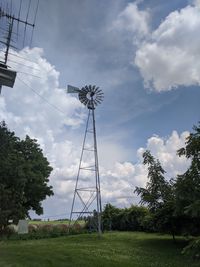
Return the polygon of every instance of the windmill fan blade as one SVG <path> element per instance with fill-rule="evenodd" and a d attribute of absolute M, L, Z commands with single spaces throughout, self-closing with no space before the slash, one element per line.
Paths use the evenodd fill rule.
<path fill-rule="evenodd" d="M 98 103 L 95 99 L 94 103 L 96 107 L 98 104 Z"/>
<path fill-rule="evenodd" d="M 101 104 L 102 101 L 97 101 L 98 104 Z"/>
<path fill-rule="evenodd" d="M 99 88 L 100 87 L 96 87 L 95 90 L 95 94 Z"/>
<path fill-rule="evenodd" d="M 86 96 L 89 91 L 85 89 L 81 90 L 85 93 Z"/>
<path fill-rule="evenodd" d="M 96 99 L 95 102 L 97 102 L 99 105 L 101 102 L 101 101 Z"/>
<path fill-rule="evenodd" d="M 98 92 L 98 95 L 103 95 L 105 94 L 101 91 L 102 92 Z"/>
<path fill-rule="evenodd" d="M 97 94 L 101 92 L 102 92 L 101 89 L 98 88 L 96 91 Z"/>

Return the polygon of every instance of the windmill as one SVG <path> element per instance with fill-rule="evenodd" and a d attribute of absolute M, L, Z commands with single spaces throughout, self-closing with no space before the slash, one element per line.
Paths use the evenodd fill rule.
<path fill-rule="evenodd" d="M 88 108 L 88 114 L 85 131 L 81 154 L 75 187 L 72 204 L 70 216 L 70 223 L 71 227 L 75 226 L 77 222 L 80 218 L 87 217 L 92 223 L 92 228 L 100 234 L 102 230 L 101 223 L 101 215 L 102 211 L 101 198 L 100 182 L 99 171 L 98 157 L 97 146 L 96 131 L 95 122 L 95 109 L 102 101 L 104 96 L 102 90 L 99 89 L 99 87 L 89 85 L 84 87 L 80 89 L 76 87 L 68 85 L 67 93 L 77 93 L 80 101 L 82 103 Z"/>

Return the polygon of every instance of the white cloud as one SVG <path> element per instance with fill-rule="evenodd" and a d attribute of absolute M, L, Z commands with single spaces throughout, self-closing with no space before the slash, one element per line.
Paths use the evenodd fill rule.
<path fill-rule="evenodd" d="M 59 88 L 59 74 L 52 65 L 43 58 L 43 53 L 41 49 L 35 48 L 30 50 L 26 48 L 16 55 L 24 57 L 36 62 L 27 64 L 36 67 L 42 79 L 35 78 L 30 75 L 23 75 L 19 73 L 21 79 L 33 89 L 52 104 L 60 108 L 63 113 L 57 111 L 37 95 L 23 83 L 17 79 L 13 89 L 3 87 L 3 93 L 0 99 L 0 120 L 5 120 L 11 130 L 15 131 L 17 135 L 23 138 L 27 133 L 32 138 L 36 138 L 41 146 L 50 163 L 54 169 L 50 178 L 50 183 L 53 185 L 55 196 L 49 199 L 44 202 L 45 214 L 55 215 L 70 211 L 79 161 L 82 140 L 77 133 L 77 128 L 84 120 L 84 112 L 82 106 L 76 98 L 66 94 L 64 89 Z M 99 139 L 99 156 L 102 196 L 103 204 L 109 202 L 122 207 L 136 201 L 133 192 L 135 186 L 144 186 L 147 178 L 147 172 L 142 163 L 142 154 L 145 149 L 150 149 L 155 157 L 160 159 L 161 163 L 168 173 L 168 178 L 173 177 L 178 173 L 182 173 L 187 166 L 187 159 L 176 157 L 176 150 L 184 145 L 184 142 L 187 132 L 185 132 L 180 135 L 175 130 L 169 137 L 165 139 L 158 136 L 154 136 L 148 139 L 147 144 L 145 148 L 139 148 L 137 152 L 138 160 L 135 164 L 127 160 L 129 152 L 124 147 L 119 145 L 113 140 L 108 141 Z M 81 181 L 85 187 L 92 177 L 91 173 L 82 173 Z M 36 70 L 30 69 L 29 74 L 38 74 Z M 85 161 L 92 163 L 90 156 L 84 158 Z M 18 67 L 21 72 L 25 72 L 25 67 Z"/>
<path fill-rule="evenodd" d="M 5 120 L 11 130 L 14 130 L 17 136 L 24 138 L 27 133 L 32 138 L 37 139 L 54 170 L 53 171 L 50 178 L 50 183 L 53 187 L 55 195 L 43 203 L 45 210 L 45 217 L 47 213 L 52 215 L 70 211 L 72 198 L 78 169 L 82 140 L 79 135 L 78 127 L 85 121 L 85 115 L 86 111 L 77 98 L 66 94 L 64 89 L 59 87 L 59 72 L 44 58 L 42 49 L 36 48 L 30 49 L 26 48 L 18 53 L 12 52 L 15 54 L 10 56 L 10 60 L 8 64 L 18 71 L 14 89 L 3 87 L 2 94 L 0 100 L 0 120 Z M 111 141 L 108 144 L 105 140 L 100 142 L 101 146 L 99 158 L 102 159 L 102 169 L 112 165 L 118 160 L 124 160 L 125 154 L 122 147 Z M 117 176 L 120 171 L 121 177 L 130 172 L 125 168 L 132 168 L 130 164 L 121 165 L 116 162 L 117 170 Z M 86 171 L 81 174 L 80 181 L 85 186 L 90 181 L 92 174 Z M 122 178 L 121 182 L 122 186 L 117 188 L 119 192 L 126 185 Z M 84 155 L 84 161 L 91 161 L 91 156 Z M 19 62 L 12 65 L 13 60 Z M 113 191 L 113 197 L 117 193 Z M 25 62 L 22 58 L 28 59 Z M 114 151 L 115 156 L 111 156 Z M 20 65 L 20 63 L 24 64 L 27 66 Z M 39 76 L 40 78 L 31 75 Z M 41 96 L 40 98 L 37 93 Z"/>
<path fill-rule="evenodd" d="M 149 138 L 147 141 L 146 147 L 142 147 L 137 150 L 137 155 L 138 161 L 134 164 L 130 162 L 117 162 L 109 169 L 102 169 L 101 177 L 102 185 L 102 190 L 103 198 L 105 202 L 111 202 L 119 206 L 124 206 L 129 204 L 131 199 L 131 203 L 134 203 L 136 201 L 135 197 L 133 193 L 135 186 L 140 186 L 144 187 L 147 181 L 147 166 L 142 165 L 143 159 L 142 155 L 145 150 L 150 150 L 152 154 L 155 158 L 160 160 L 161 164 L 166 172 L 165 177 L 168 179 L 172 178 L 176 178 L 177 174 L 181 174 L 186 170 L 189 165 L 189 160 L 184 157 L 177 157 L 177 150 L 185 145 L 185 139 L 189 133 L 185 132 L 179 135 L 175 130 L 169 137 L 165 138 L 160 137 L 156 135 Z"/>
<path fill-rule="evenodd" d="M 170 90 L 179 86 L 200 85 L 200 56 L 199 52 L 200 42 L 200 1 L 195 1 L 193 5 L 189 5 L 179 11 L 175 11 L 169 14 L 156 30 L 151 33 L 151 38 L 140 44 L 140 46 L 136 52 L 135 63 L 138 67 L 144 80 L 145 86 L 148 88 L 154 89 L 159 92 L 162 91 Z"/>
<path fill-rule="evenodd" d="M 5 120 L 11 130 L 15 131 L 17 136 L 24 138 L 27 134 L 32 138 L 38 139 L 37 140 L 54 169 L 49 181 L 55 189 L 55 198 L 59 198 L 60 194 L 65 189 L 64 178 L 72 179 L 77 169 L 77 161 L 80 152 L 74 146 L 71 136 L 71 131 L 81 125 L 85 118 L 84 108 L 76 97 L 66 94 L 65 89 L 59 87 L 59 74 L 55 69 L 43 56 L 43 50 L 39 48 L 30 49 L 26 48 L 18 53 L 12 52 L 9 58 L 8 64 L 18 71 L 14 88 L 3 87 L 0 99 L 0 121 Z M 72 187 L 74 187 L 74 181 L 68 180 L 68 191 L 73 192 Z M 13 64 L 13 60 L 17 62 Z M 34 76 L 42 77 L 39 78 Z"/>
<path fill-rule="evenodd" d="M 139 10 L 137 3 L 129 3 L 123 11 L 118 15 L 117 19 L 113 22 L 112 29 L 120 31 L 122 31 L 136 35 L 134 39 L 135 42 L 138 38 L 143 38 L 143 37 L 148 35 L 149 31 L 149 27 L 150 15 L 148 11 L 144 10 Z"/>

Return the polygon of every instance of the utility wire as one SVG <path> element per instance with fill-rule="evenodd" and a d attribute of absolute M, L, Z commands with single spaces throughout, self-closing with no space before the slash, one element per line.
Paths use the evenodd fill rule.
<path fill-rule="evenodd" d="M 19 77 L 18 75 L 17 78 L 32 91 L 38 96 L 45 102 L 50 106 L 56 110 L 58 112 L 64 115 L 66 114 L 56 106 L 48 101 L 48 100 L 41 95 L 29 85 L 20 78 Z"/>
<path fill-rule="evenodd" d="M 30 44 L 30 48 L 32 46 L 33 34 L 35 24 L 38 10 L 39 6 L 39 0 L 37 2 L 36 12 L 35 13 L 33 25 L 34 25 L 32 29 L 31 37 Z"/>
<path fill-rule="evenodd" d="M 26 19 L 24 26 L 24 33 L 23 46 L 25 45 L 26 32 L 27 24 L 28 20 L 27 22 L 28 18 L 31 4 L 31 0 L 29 0 L 28 8 L 27 12 Z"/>
<path fill-rule="evenodd" d="M 41 69 L 30 66 L 24 64 L 13 60 L 9 58 L 8 61 L 21 65 L 25 67 L 30 68 L 35 70 L 40 71 L 40 70 Z"/>
<path fill-rule="evenodd" d="M 35 75 L 34 75 L 30 73 L 19 71 L 16 72 L 19 73 L 20 73 L 32 76 L 37 78 L 42 79 L 42 77 Z"/>
<path fill-rule="evenodd" d="M 11 52 L 9 52 L 9 55 L 13 55 L 14 56 L 25 60 L 26 61 L 30 61 L 28 62 L 34 63 L 38 65 L 38 63 L 37 62 L 26 58 L 15 54 Z M 0 50 L 1 51 L 5 53 L 5 50 L 1 49 Z"/>
<path fill-rule="evenodd" d="M 21 10 L 22 4 L 22 0 L 20 0 L 20 5 L 18 15 L 18 19 L 20 18 Z M 18 38 L 19 28 L 19 20 L 18 20 L 17 25 L 17 36 Z"/>

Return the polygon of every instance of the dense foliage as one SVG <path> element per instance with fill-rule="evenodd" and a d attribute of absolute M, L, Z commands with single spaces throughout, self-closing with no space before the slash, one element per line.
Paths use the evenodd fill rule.
<path fill-rule="evenodd" d="M 146 230 L 146 227 L 145 222 L 149 215 L 148 209 L 144 207 L 132 206 L 130 208 L 120 209 L 115 207 L 110 204 L 108 204 L 104 207 L 103 216 L 102 214 L 103 229 L 106 230 L 116 230 L 137 231 L 141 231 Z"/>
<path fill-rule="evenodd" d="M 6 126 L 5 122 L 1 122 L 0 125 L 0 232 L 2 232 L 9 220 L 13 220 L 16 224 L 19 219 L 22 219 L 28 217 L 28 212 L 32 209 L 38 214 L 42 214 L 43 210 L 41 203 L 46 197 L 53 195 L 52 187 L 48 185 L 49 180 L 48 178 L 52 170 L 52 169 L 47 160 L 43 155 L 42 151 L 36 141 L 28 136 L 26 136 L 25 140 L 21 140 L 12 132 Z"/>

